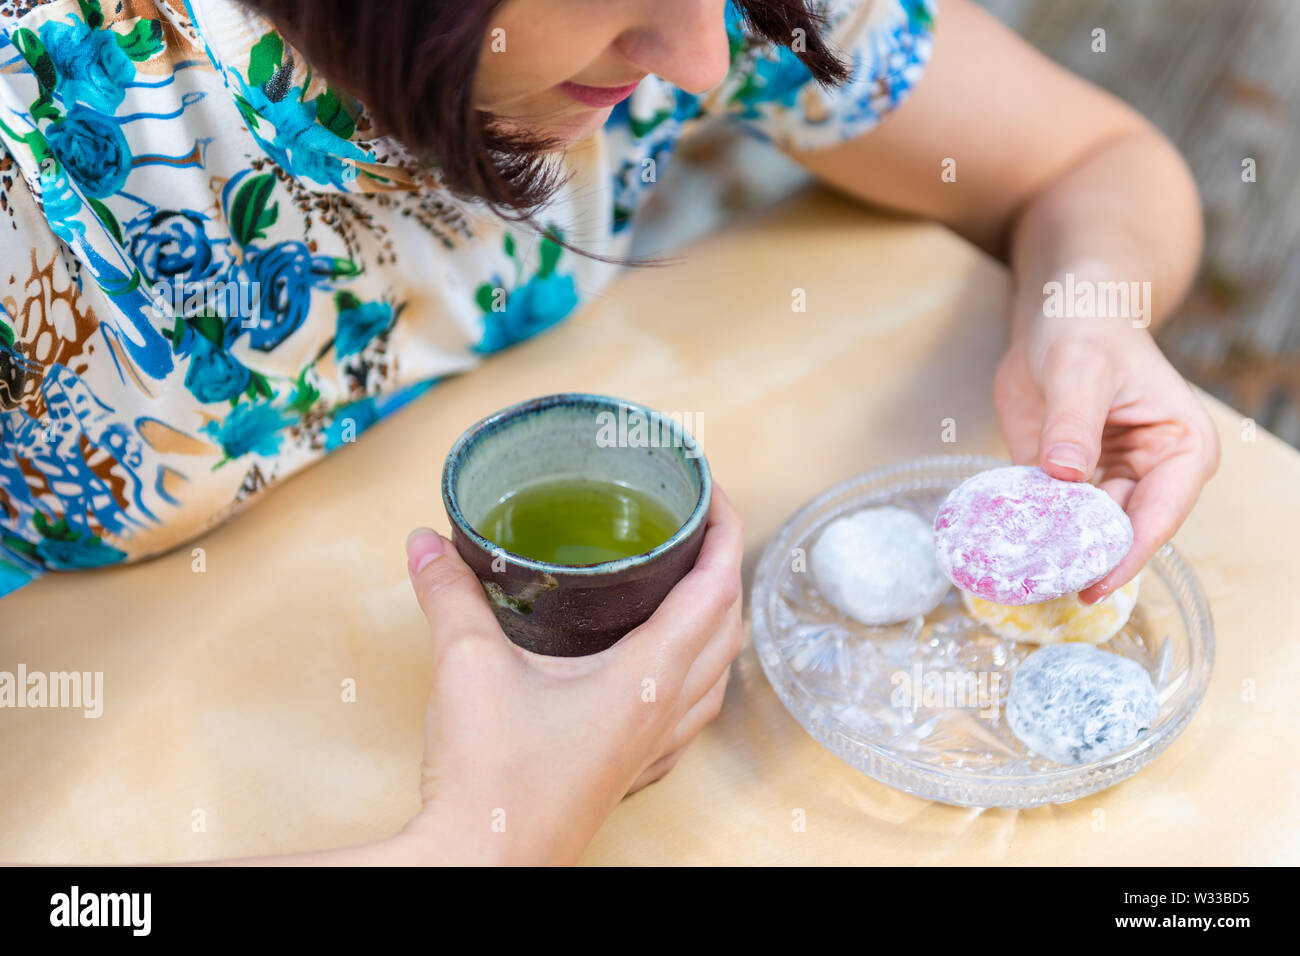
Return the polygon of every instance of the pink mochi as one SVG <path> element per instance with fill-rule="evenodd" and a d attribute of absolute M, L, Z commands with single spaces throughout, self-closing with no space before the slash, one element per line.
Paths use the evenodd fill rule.
<path fill-rule="evenodd" d="M 1033 465 L 991 469 L 969 478 L 951 492 L 940 507 L 934 525 L 936 556 L 939 566 L 956 587 L 996 604 L 1015 606 L 1040 603 L 1076 593 L 1101 580 L 1128 553 L 1134 534 L 1127 515 L 1109 495 L 1088 483 L 1057 480 Z"/>

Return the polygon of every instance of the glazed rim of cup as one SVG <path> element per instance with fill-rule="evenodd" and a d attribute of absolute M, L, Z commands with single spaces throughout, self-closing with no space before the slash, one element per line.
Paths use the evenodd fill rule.
<path fill-rule="evenodd" d="M 707 516 L 711 501 L 712 486 L 710 468 L 701 449 L 697 455 L 681 457 L 693 465 L 700 488 L 700 493 L 689 515 L 673 535 L 651 550 L 624 558 L 587 565 L 566 565 L 536 560 L 508 551 L 477 532 L 462 512 L 454 489 L 462 456 L 482 437 L 507 422 L 525 415 L 563 406 L 585 406 L 617 413 L 622 408 L 645 415 L 660 429 L 667 426 L 673 435 L 683 438 L 683 447 L 698 448 L 692 435 L 682 425 L 663 413 L 629 400 L 591 393 L 558 393 L 524 401 L 500 410 L 472 425 L 454 443 L 445 461 L 442 477 L 442 498 L 452 522 L 470 541 L 489 554 L 500 552 L 515 565 L 544 573 L 574 576 L 608 574 L 648 563 L 671 550 L 694 533 Z"/>

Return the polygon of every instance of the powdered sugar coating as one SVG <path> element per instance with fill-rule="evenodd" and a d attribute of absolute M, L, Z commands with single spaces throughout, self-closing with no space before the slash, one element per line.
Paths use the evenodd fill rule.
<path fill-rule="evenodd" d="M 1134 539 L 1131 523 L 1117 503 L 1106 493 L 1088 483 L 1057 480 L 1033 465 L 991 469 L 967 479 L 950 493 L 938 511 L 934 525 L 936 556 L 940 568 L 956 587 L 997 604 L 1018 606 L 1048 601 L 1083 590 L 1101 580 L 1126 555 Z"/>
<path fill-rule="evenodd" d="M 1063 764 L 1081 764 L 1110 755 L 1133 743 L 1155 720 L 1161 707 L 1150 675 L 1136 662 L 1085 644 L 1060 644 L 1040 649 L 1028 657 L 1014 673 L 1006 705 L 1007 724 L 1026 747 L 1034 753 Z"/>
<path fill-rule="evenodd" d="M 821 533 L 811 549 L 811 566 L 818 589 L 839 611 L 869 626 L 896 623 L 927 614 L 937 606 L 951 586 L 936 562 L 932 529 L 926 521 L 911 512 L 892 506 L 867 508 L 831 522 Z"/>

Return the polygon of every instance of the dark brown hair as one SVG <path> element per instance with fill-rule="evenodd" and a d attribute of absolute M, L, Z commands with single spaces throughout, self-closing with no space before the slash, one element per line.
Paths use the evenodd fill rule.
<path fill-rule="evenodd" d="M 501 129 L 490 117 L 473 108 L 470 99 L 482 46 L 494 13 L 505 0 L 243 0 L 245 5 L 265 15 L 314 68 L 364 103 L 379 132 L 391 135 L 419 160 L 436 166 L 445 186 L 457 195 L 482 200 L 503 215 L 523 220 L 559 186 L 556 168 L 545 159 L 553 144 Z M 849 70 L 826 46 L 819 32 L 826 22 L 805 0 L 734 0 L 752 33 L 785 47 L 800 29 L 805 42 L 796 54 L 823 86 L 845 81 Z"/>

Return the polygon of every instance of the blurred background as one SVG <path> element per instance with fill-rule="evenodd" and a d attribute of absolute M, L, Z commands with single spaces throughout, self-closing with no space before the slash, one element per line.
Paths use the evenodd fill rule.
<path fill-rule="evenodd" d="M 1164 351 L 1186 377 L 1292 444 L 1300 447 L 1300 167 L 1300 0 L 979 0 L 980 4 L 1047 55 L 1135 106 L 1180 147 L 1197 180 L 1205 208 L 1207 244 L 1195 289 L 1157 336 Z M 664 254 L 742 212 L 761 207 L 807 184 L 808 178 L 795 164 L 730 127 L 715 127 L 685 143 L 646 207 L 633 254 Z M 1106 52 L 1092 52 L 1092 30 L 1106 29 Z M 1242 160 L 1255 159 L 1255 183 L 1242 182 Z"/>

